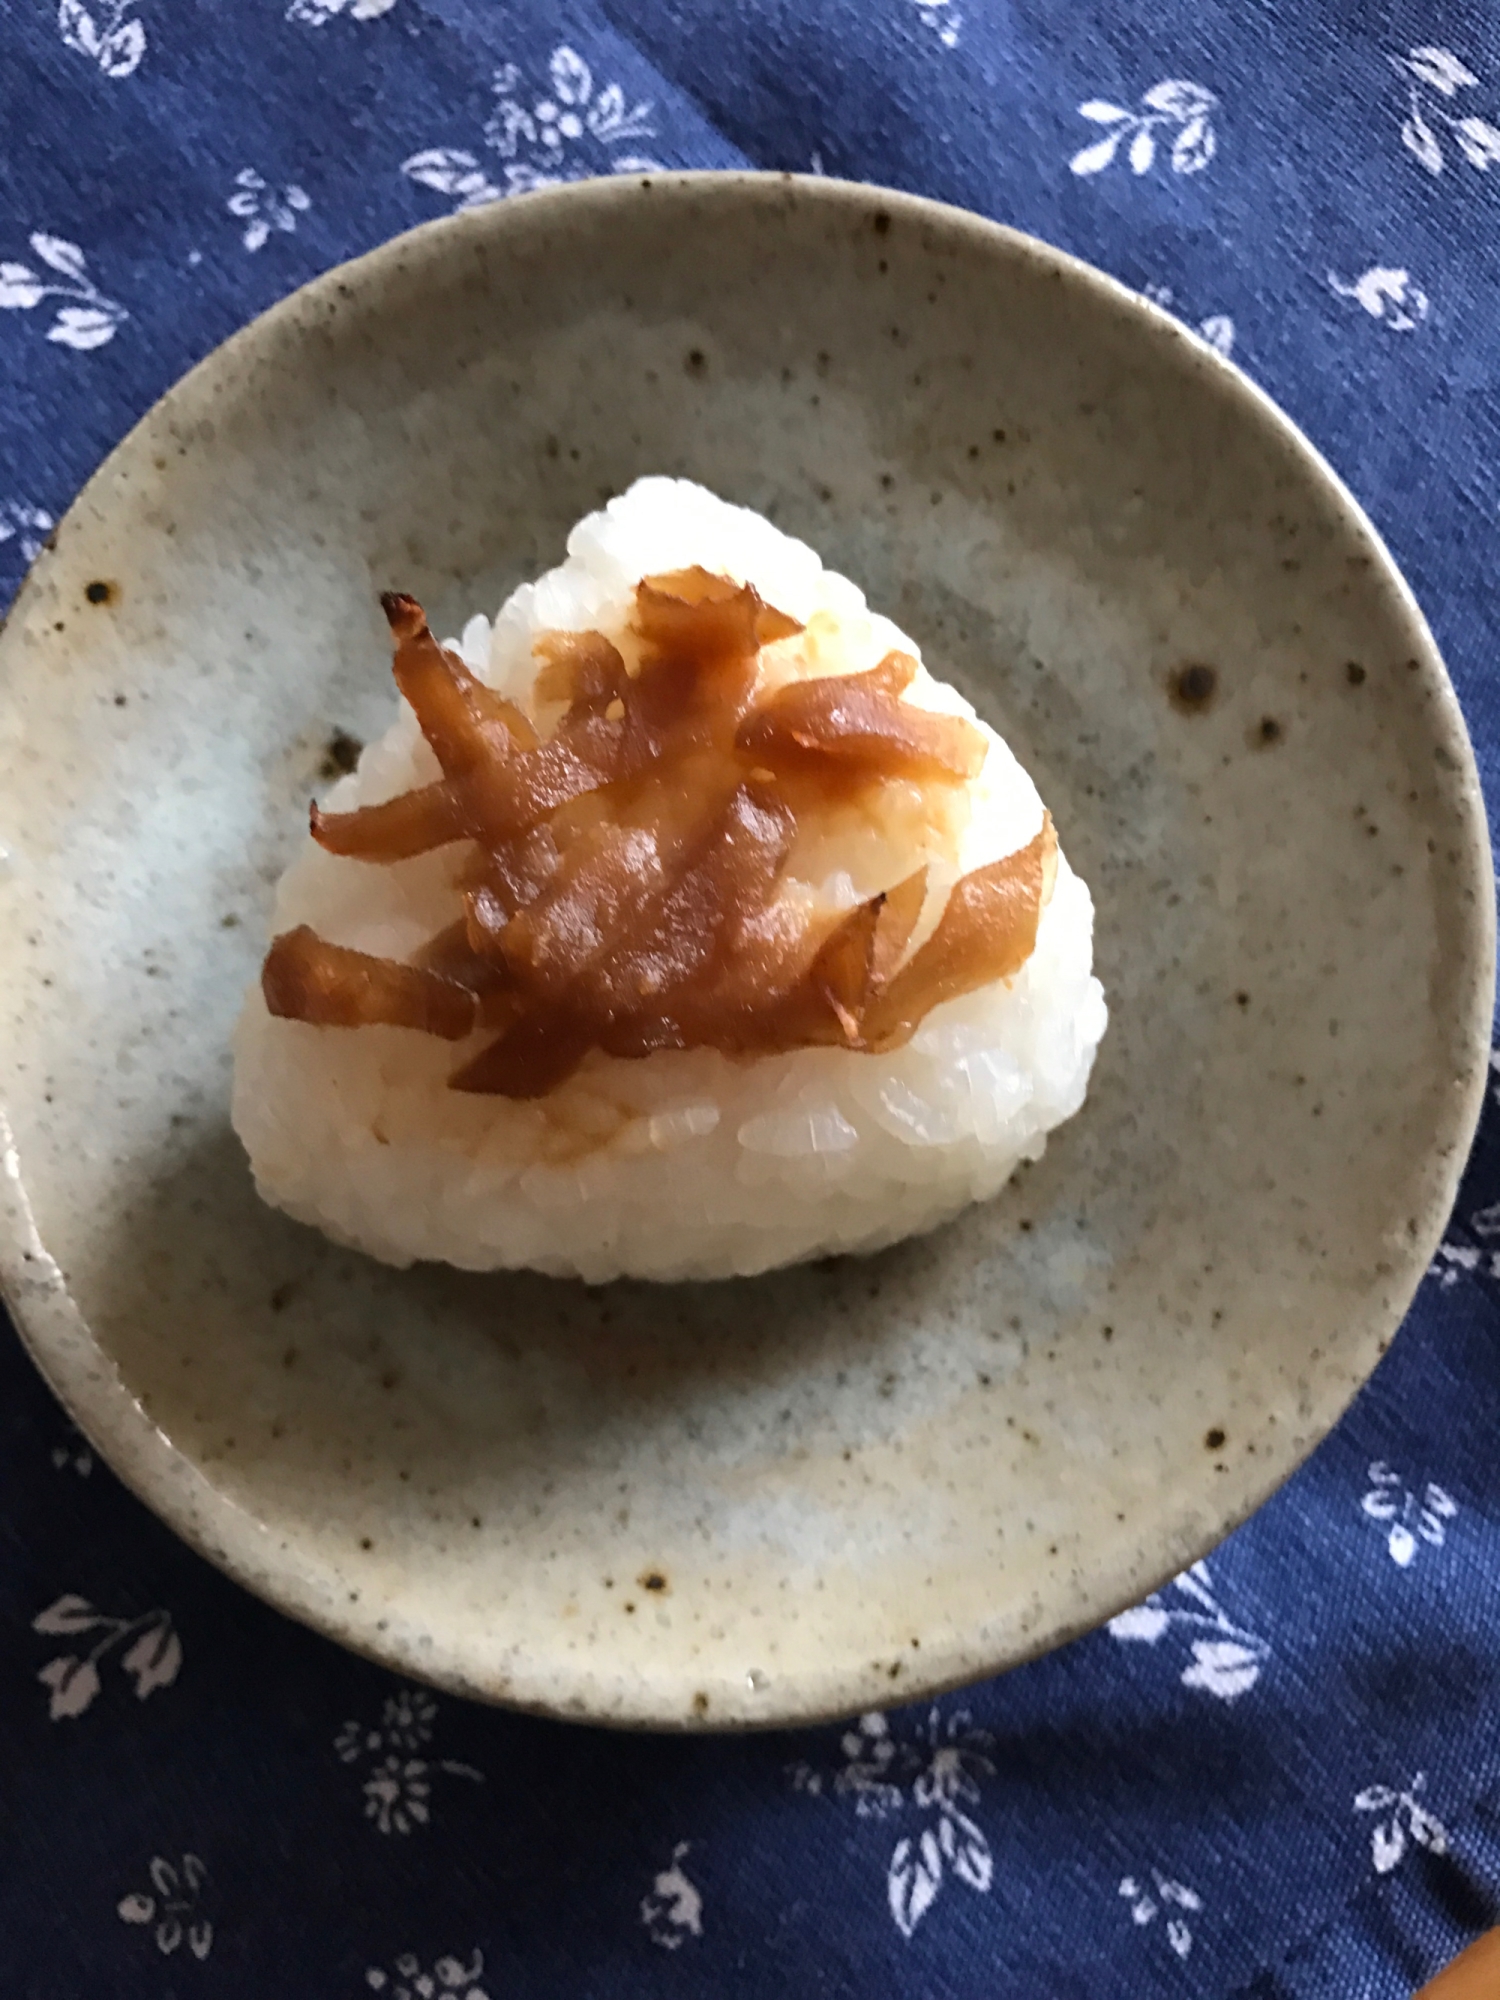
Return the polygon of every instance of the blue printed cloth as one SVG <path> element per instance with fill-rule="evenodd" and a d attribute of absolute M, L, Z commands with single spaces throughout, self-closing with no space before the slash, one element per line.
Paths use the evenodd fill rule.
<path fill-rule="evenodd" d="M 620 1738 L 435 1699 L 280 1619 L 185 1550 L 111 1479 L 0 1328 L 0 1984 L 5 1995 L 607 2000 L 653 1994 L 1124 2000 L 1176 1995 L 1395 2000 L 1500 1910 L 1500 1108 L 1491 1103 L 1451 1228 L 1402 1335 L 1353 1412 L 1293 1483 L 1213 1556 L 1100 1633 L 965 1696 L 836 1728 L 745 1740 Z M 0 581 L 7 593 L 99 458 L 180 372 L 286 290 L 424 218 L 556 180 L 654 165 L 814 170 L 922 191 L 1036 231 L 1170 305 L 1279 398 L 1362 496 L 1417 589 L 1452 668 L 1494 804 L 1500 797 L 1496 571 L 1500 30 L 1476 0 L 722 0 L 64 0 L 14 0 L 0 12 L 0 366 Z"/>

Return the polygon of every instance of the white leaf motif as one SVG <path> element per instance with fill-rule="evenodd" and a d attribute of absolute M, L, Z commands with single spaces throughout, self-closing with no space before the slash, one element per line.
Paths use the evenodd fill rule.
<path fill-rule="evenodd" d="M 1203 1908 L 1202 1899 L 1197 1893 L 1186 1885 L 1175 1881 L 1162 1879 L 1158 1884 L 1163 1901 L 1192 1912 L 1201 1912 Z"/>
<path fill-rule="evenodd" d="M 1232 355 L 1235 337 L 1234 323 L 1228 315 L 1211 315 L 1202 322 L 1199 330 L 1203 339 L 1222 356 L 1227 359 Z"/>
<path fill-rule="evenodd" d="M 1398 1818 L 1388 1822 L 1378 1822 L 1372 1830 L 1372 1857 L 1377 1874 L 1389 1873 L 1399 1864 L 1406 1850 L 1406 1837 Z"/>
<path fill-rule="evenodd" d="M 573 48 L 563 45 L 556 50 L 550 62 L 549 69 L 554 91 L 561 102 L 571 106 L 587 105 L 592 92 L 592 77 L 589 67 Z"/>
<path fill-rule="evenodd" d="M 926 1830 L 915 1847 L 910 1838 L 901 1839 L 892 1853 L 887 1880 L 888 1903 L 893 1919 L 904 1937 L 910 1938 L 935 1899 L 942 1880 L 942 1859 L 931 1831 Z"/>
<path fill-rule="evenodd" d="M 53 269 L 78 282 L 86 282 L 86 258 L 80 247 L 64 239 L 38 232 L 31 235 L 30 242 L 33 251 Z"/>
<path fill-rule="evenodd" d="M 1444 160 L 1441 147 L 1418 106 L 1414 104 L 1409 116 L 1404 120 L 1401 129 L 1402 142 L 1430 174 L 1439 175 L 1443 172 Z"/>
<path fill-rule="evenodd" d="M 1168 1628 L 1170 1621 L 1166 1610 L 1149 1604 L 1141 1604 L 1119 1614 L 1108 1622 L 1108 1630 L 1115 1639 L 1126 1641 L 1141 1641 L 1154 1645 Z"/>
<path fill-rule="evenodd" d="M 941 1827 L 941 1843 L 943 1854 L 960 1880 L 980 1893 L 988 1893 L 993 1881 L 993 1856 L 986 1837 L 980 1828 L 964 1814 L 953 1811 L 944 1816 Z"/>
<path fill-rule="evenodd" d="M 26 265 L 15 262 L 0 262 L 0 309 L 29 309 L 35 306 L 46 293 L 45 282 Z"/>
<path fill-rule="evenodd" d="M 169 1686 L 175 1681 L 182 1663 L 182 1645 L 169 1621 L 147 1629 L 121 1659 L 122 1669 L 133 1677 L 136 1697 L 143 1700 L 156 1689 Z"/>
<path fill-rule="evenodd" d="M 1141 126 L 1132 137 L 1128 155 L 1130 168 L 1138 176 L 1143 175 L 1149 171 L 1155 159 L 1155 141 L 1149 127 Z"/>
<path fill-rule="evenodd" d="M 388 13 L 395 4 L 395 0 L 355 0 L 351 10 L 352 19 L 361 21 L 378 18 Z"/>
<path fill-rule="evenodd" d="M 1438 1855 L 1444 1855 L 1447 1850 L 1447 1838 L 1446 1831 L 1439 1821 L 1416 1801 L 1412 1799 L 1409 1803 L 1409 1818 L 1412 1837 L 1421 1846 Z"/>
<path fill-rule="evenodd" d="M 116 320 L 108 313 L 92 307 L 63 307 L 46 336 L 48 340 L 82 351 L 94 349 L 108 342 L 116 330 Z"/>
<path fill-rule="evenodd" d="M 1179 1959 L 1185 1960 L 1189 1956 L 1192 1946 L 1192 1935 L 1186 1924 L 1181 1919 L 1169 1918 L 1166 1925 L 1166 1932 L 1170 1946 Z"/>
<path fill-rule="evenodd" d="M 458 149 L 435 148 L 411 156 L 402 163 L 402 171 L 415 180 L 442 193 L 451 194 L 458 191 L 460 180 L 478 170 L 478 162 L 472 154 Z"/>
<path fill-rule="evenodd" d="M 1132 115 L 1127 109 L 1105 100 L 1090 100 L 1078 106 L 1078 114 L 1091 122 L 1102 124 L 1113 124 L 1128 120 Z"/>
<path fill-rule="evenodd" d="M 1391 1558 L 1399 1566 L 1404 1568 L 1410 1566 L 1416 1553 L 1416 1543 L 1415 1538 L 1405 1524 L 1398 1521 L 1391 1528 L 1388 1538 L 1388 1547 Z"/>
<path fill-rule="evenodd" d="M 1142 101 L 1150 109 L 1175 120 L 1187 121 L 1212 111 L 1217 105 L 1216 97 L 1201 86 L 1184 79 L 1167 79 L 1146 91 Z"/>
<path fill-rule="evenodd" d="M 101 40 L 97 26 L 92 17 L 80 0 L 60 0 L 58 24 L 65 46 L 96 60 L 99 54 Z"/>
<path fill-rule="evenodd" d="M 1428 45 L 1411 49 L 1403 65 L 1409 72 L 1447 97 L 1453 97 L 1458 89 L 1475 86 L 1478 81 L 1476 75 L 1450 51 L 1441 47 Z"/>
<path fill-rule="evenodd" d="M 33 1619 L 31 1628 L 36 1632 L 51 1635 L 77 1634 L 91 1629 L 104 1622 L 103 1616 L 85 1599 L 77 1594 L 67 1592 Z"/>
<path fill-rule="evenodd" d="M 1471 164 L 1480 171 L 1487 172 L 1490 166 L 1500 161 L 1500 130 L 1482 118 L 1473 117 L 1459 120 L 1454 128 L 1461 148 Z"/>
<path fill-rule="evenodd" d="M 47 1662 L 36 1677 L 51 1690 L 49 1701 L 49 1717 L 54 1720 L 74 1718 L 86 1711 L 100 1691 L 100 1678 L 97 1668 L 91 1661 L 73 1656 L 62 1656 Z"/>
<path fill-rule="evenodd" d="M 112 79 L 122 79 L 131 75 L 138 68 L 146 50 L 146 37 L 144 28 L 139 20 L 130 20 L 106 37 L 101 46 L 98 59 L 104 74 Z"/>
<path fill-rule="evenodd" d="M 1366 1493 L 1361 1502 L 1362 1510 L 1371 1518 L 1378 1520 L 1389 1520 L 1394 1518 L 1399 1511 L 1400 1502 L 1388 1492 L 1376 1490 Z"/>
<path fill-rule="evenodd" d="M 1214 128 L 1206 116 L 1200 114 L 1187 122 L 1174 141 L 1171 152 L 1171 164 L 1174 172 L 1188 174 L 1204 171 L 1214 157 L 1217 144 Z"/>
<path fill-rule="evenodd" d="M 1122 133 L 1118 131 L 1074 155 L 1070 161 L 1070 169 L 1076 176 L 1087 176 L 1097 174 L 1109 166 L 1114 159 Z"/>
<path fill-rule="evenodd" d="M 1394 331 L 1411 331 L 1426 317 L 1430 305 L 1425 292 L 1411 280 L 1410 274 L 1405 268 L 1376 266 L 1369 269 L 1352 283 L 1346 283 L 1333 273 L 1329 274 L 1330 287 L 1340 296 L 1353 299 L 1371 316 L 1381 320 Z M 1477 1262 L 1478 1252 L 1472 1254 Z"/>
<path fill-rule="evenodd" d="M 1362 1811 L 1382 1811 L 1395 1803 L 1398 1796 L 1396 1792 L 1386 1786 L 1379 1785 L 1363 1789 L 1356 1796 L 1354 1802 L 1356 1809 Z"/>
<path fill-rule="evenodd" d="M 1192 1644 L 1193 1664 L 1184 1670 L 1181 1679 L 1183 1686 L 1199 1688 L 1222 1700 L 1231 1701 L 1255 1685 L 1261 1670 L 1261 1661 L 1256 1653 L 1236 1640 L 1198 1640 Z"/>

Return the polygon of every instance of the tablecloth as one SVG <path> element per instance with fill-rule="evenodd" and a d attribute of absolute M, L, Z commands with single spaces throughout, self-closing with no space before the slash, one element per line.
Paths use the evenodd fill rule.
<path fill-rule="evenodd" d="M 112 1480 L 0 1328 L 0 1991 L 13 1996 L 456 1996 L 456 2000 L 734 1994 L 1099 2000 L 1160 1995 L 1379 2000 L 1408 1993 L 1500 1907 L 1500 1103 L 1491 1101 L 1451 1226 L 1400 1338 L 1344 1423 L 1284 1491 L 1203 1563 L 1081 1643 L 966 1694 L 825 1729 L 740 1740 L 622 1737 L 489 1711 L 407 1685 L 277 1617 L 189 1553 Z M 260 309 L 321 270 L 435 214 L 574 177 L 654 166 L 752 165 L 873 180 L 957 202 L 1055 241 L 1171 307 L 1278 398 L 1363 498 L 1413 582 L 1452 668 L 1494 806 L 1500 799 L 1496 505 L 1500 27 L 1475 0 L 590 0 L 555 7 L 519 0 L 11 0 L 0 19 L 0 579 L 7 594 L 96 461 L 177 375 Z"/>

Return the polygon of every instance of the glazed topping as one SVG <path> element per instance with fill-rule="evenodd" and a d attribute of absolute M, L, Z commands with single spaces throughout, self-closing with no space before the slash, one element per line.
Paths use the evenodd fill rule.
<path fill-rule="evenodd" d="M 313 837 L 331 853 L 387 865 L 462 840 L 463 916 L 404 964 L 326 943 L 305 925 L 273 940 L 262 977 L 271 1013 L 328 1026 L 399 1025 L 458 1042 L 483 1029 L 489 1038 L 450 1077 L 453 1088 L 523 1098 L 546 1095 L 594 1049 L 622 1058 L 704 1046 L 743 1056 L 825 1045 L 870 1052 L 901 1046 L 935 1005 L 1016 973 L 1030 955 L 1056 861 L 1050 818 L 1027 847 L 957 881 L 928 937 L 910 952 L 926 896 L 926 868 L 854 908 L 829 914 L 782 892 L 796 839 L 852 804 L 879 821 L 886 787 L 949 792 L 976 776 L 985 758 L 985 738 L 970 722 L 903 701 L 917 662 L 893 652 L 868 673 L 793 680 L 759 693 L 760 650 L 803 629 L 748 587 L 692 568 L 643 580 L 635 592 L 633 669 L 602 633 L 549 633 L 537 640 L 536 708 L 559 715 L 546 733 L 437 644 L 415 599 L 393 594 L 381 599 L 396 642 L 395 676 L 443 773 L 436 782 L 351 813 L 310 812 Z"/>

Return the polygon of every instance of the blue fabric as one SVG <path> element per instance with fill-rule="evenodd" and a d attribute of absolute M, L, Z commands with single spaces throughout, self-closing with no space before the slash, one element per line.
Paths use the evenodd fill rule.
<path fill-rule="evenodd" d="M 909 1995 L 1061 2000 L 1178 1995 L 1395 2000 L 1500 1912 L 1500 1104 L 1491 1103 L 1451 1230 L 1400 1339 L 1349 1417 L 1290 1486 L 1211 1558 L 1111 1628 L 971 1694 L 833 1729 L 740 1741 L 623 1739 L 436 1700 L 279 1619 L 188 1553 L 114 1483 L 59 1412 L 7 1332 L 0 1348 L 0 1990 L 9 1995 L 358 1996 Z M 446 0 L 14 0 L 1 16 L 0 583 L 7 592 L 99 457 L 178 374 L 261 308 L 323 268 L 451 206 L 631 162 L 822 170 L 937 195 L 1036 231 L 1171 304 L 1277 396 L 1363 497 L 1423 600 L 1466 706 L 1493 808 L 1500 799 L 1495 330 L 1500 281 L 1500 34 L 1478 0 L 760 0 L 604 0 L 556 8 Z"/>

